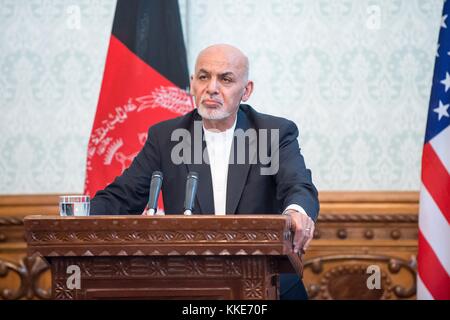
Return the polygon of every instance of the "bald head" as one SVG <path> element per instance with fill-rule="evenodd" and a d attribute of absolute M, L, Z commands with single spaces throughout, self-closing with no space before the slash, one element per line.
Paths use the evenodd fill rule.
<path fill-rule="evenodd" d="M 199 54 L 197 58 L 195 68 L 197 73 L 199 62 L 208 61 L 212 63 L 219 64 L 229 64 L 232 68 L 241 73 L 241 75 L 243 78 L 244 82 L 247 82 L 249 73 L 249 61 L 246 55 L 242 51 L 235 47 L 227 44 L 216 44 L 208 47 L 202 50 Z"/>
<path fill-rule="evenodd" d="M 195 71 L 191 78 L 191 93 L 194 97 L 198 112 L 202 118 L 204 127 L 207 129 L 213 128 L 222 131 L 229 128 L 233 125 L 241 101 L 247 101 L 253 90 L 253 82 L 248 79 L 249 64 L 248 59 L 240 50 L 230 45 L 222 44 L 218 44 L 206 48 L 199 53 L 195 67 Z"/>

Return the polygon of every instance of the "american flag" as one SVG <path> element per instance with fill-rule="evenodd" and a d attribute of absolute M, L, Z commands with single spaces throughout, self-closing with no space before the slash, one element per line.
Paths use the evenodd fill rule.
<path fill-rule="evenodd" d="M 440 27 L 438 50 L 436 57 L 430 101 L 428 112 L 427 124 L 422 159 L 422 180 L 420 196 L 419 223 L 419 234 L 417 292 L 417 299 L 429 299 L 450 300 L 450 114 L 450 16 L 450 1 L 445 1 Z"/>

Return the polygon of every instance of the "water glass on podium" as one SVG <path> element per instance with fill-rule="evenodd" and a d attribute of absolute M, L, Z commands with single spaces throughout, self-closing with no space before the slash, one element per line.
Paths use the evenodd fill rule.
<path fill-rule="evenodd" d="M 81 195 L 67 195 L 65 196 L 60 196 L 59 206 L 60 210 L 60 216 L 88 216 L 90 209 L 90 200 L 89 196 Z"/>

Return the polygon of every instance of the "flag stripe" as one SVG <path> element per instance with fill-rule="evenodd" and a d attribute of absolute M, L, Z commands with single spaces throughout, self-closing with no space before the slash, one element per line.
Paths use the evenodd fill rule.
<path fill-rule="evenodd" d="M 448 109 L 450 105 L 450 93 L 444 80 L 450 71 L 450 43 L 450 26 L 446 27 L 450 22 L 450 1 L 444 1 L 438 40 L 438 50 L 435 60 L 425 136 L 422 159 L 422 180 L 419 219 L 419 231 L 417 298 L 450 299 L 450 278 L 449 274 L 450 266 L 450 187 L 450 118 L 448 114 Z"/>
<path fill-rule="evenodd" d="M 442 265 L 446 270 L 449 275 L 450 273 L 450 250 L 448 246 L 450 242 L 450 226 L 442 215 L 432 198 L 424 186 L 422 186 L 420 198 L 421 207 L 420 205 L 419 227 L 423 235 L 433 249 L 437 257 L 440 261 Z"/>
<path fill-rule="evenodd" d="M 450 299 L 450 278 L 427 241 L 419 230 L 418 238 L 419 238 L 418 272 L 424 284 L 434 299 L 443 300 Z"/>
<path fill-rule="evenodd" d="M 116 37 L 132 52 L 162 75 L 180 88 L 185 89 L 189 86 L 189 77 L 186 50 L 184 42 L 178 0 L 140 0 L 136 1 L 124 0 L 117 0 L 114 22 L 113 23 L 112 34 Z"/>
<path fill-rule="evenodd" d="M 428 290 L 425 285 L 424 285 L 422 280 L 418 274 L 417 279 L 417 299 L 424 300 L 433 300 L 433 297 Z"/>
<path fill-rule="evenodd" d="M 422 167 L 422 179 L 423 183 L 433 198 L 448 223 L 450 223 L 450 175 L 445 168 L 443 164 L 435 152 L 430 143 L 426 143 L 423 150 Z"/>
<path fill-rule="evenodd" d="M 440 134 L 433 138 L 430 142 L 434 150 L 439 158 L 443 164 L 448 173 L 450 174 L 450 126 L 448 126 L 448 127 L 440 132 Z"/>

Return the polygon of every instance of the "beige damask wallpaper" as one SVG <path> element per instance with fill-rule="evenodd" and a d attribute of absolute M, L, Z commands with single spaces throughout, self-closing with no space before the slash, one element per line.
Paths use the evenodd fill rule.
<path fill-rule="evenodd" d="M 244 0 L 180 0 L 190 69 L 200 48 L 213 43 L 225 42 L 240 46 L 251 59 L 251 76 L 255 82 L 255 92 L 249 102 L 258 110 L 290 118 L 298 124 L 301 133 L 300 142 L 308 165 L 313 171 L 313 179 L 320 190 L 383 190 L 387 189 L 418 190 L 421 150 L 439 26 L 441 22 L 442 0 Z M 0 0 L 0 194 L 28 193 L 81 192 L 83 187 L 86 148 L 96 106 L 115 6 L 114 0 Z"/>

